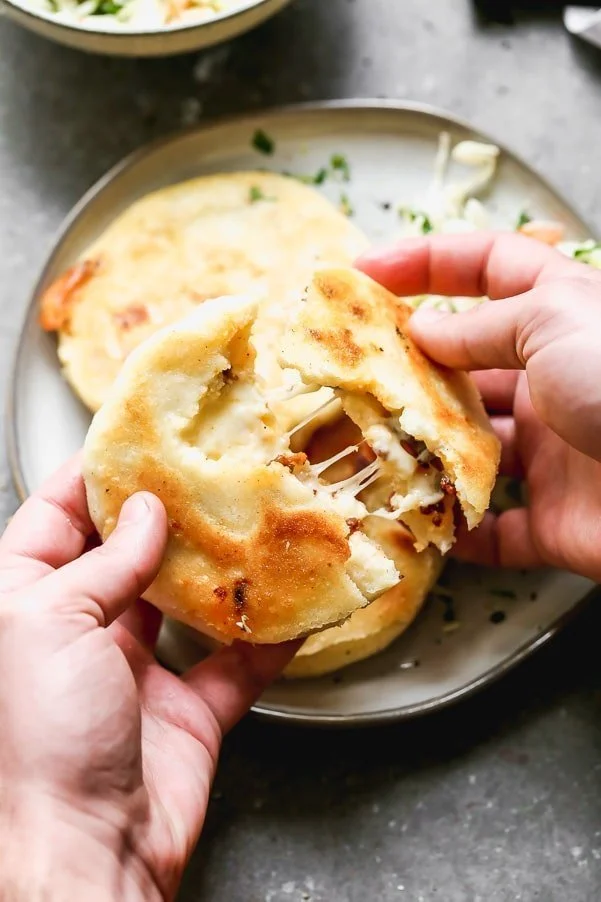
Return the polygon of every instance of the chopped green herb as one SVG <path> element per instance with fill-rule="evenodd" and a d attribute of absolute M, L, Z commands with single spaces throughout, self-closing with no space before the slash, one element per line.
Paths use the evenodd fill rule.
<path fill-rule="evenodd" d="M 314 185 L 320 185 L 324 183 L 331 174 L 340 173 L 343 181 L 350 181 L 350 169 L 346 158 L 340 154 L 331 155 L 329 167 L 320 167 L 315 174 L 297 174 L 289 172 L 284 172 L 281 174 L 292 177 L 305 184 Z M 261 152 L 272 152 L 265 150 Z"/>
<path fill-rule="evenodd" d="M 423 234 L 427 234 L 433 231 L 433 227 L 429 218 L 424 214 L 422 214 L 421 229 Z"/>
<path fill-rule="evenodd" d="M 343 192 L 340 197 L 340 209 L 343 214 L 349 217 L 353 215 L 354 213 L 353 207 L 351 205 L 348 196 Z"/>
<path fill-rule="evenodd" d="M 433 226 L 428 216 L 423 212 L 411 209 L 412 208 L 399 208 L 399 214 L 411 223 L 417 222 L 423 235 L 428 234 L 433 231 Z"/>
<path fill-rule="evenodd" d="M 293 177 L 305 184 L 322 185 L 326 180 L 328 175 L 328 171 L 325 167 L 321 167 L 314 175 L 295 175 Z"/>
<path fill-rule="evenodd" d="M 506 620 L 506 614 L 503 610 L 498 610 L 493 612 L 490 616 L 490 622 L 494 624 L 498 624 Z"/>
<path fill-rule="evenodd" d="M 432 598 L 443 603 L 444 609 L 442 616 L 443 622 L 447 624 L 457 621 L 454 605 L 454 597 L 443 592 L 432 592 Z"/>
<path fill-rule="evenodd" d="M 266 155 L 270 155 L 274 153 L 275 147 L 275 142 L 263 129 L 257 129 L 254 134 L 251 143 L 255 150 Z"/>
<path fill-rule="evenodd" d="M 523 226 L 527 224 L 533 220 L 524 210 L 519 213 L 515 229 L 518 230 Z"/>
<path fill-rule="evenodd" d="M 343 180 L 348 182 L 350 179 L 350 168 L 347 160 L 345 156 L 341 154 L 332 154 L 330 161 L 330 165 L 332 170 L 340 173 Z"/>
<path fill-rule="evenodd" d="M 490 594 L 497 597 L 507 598 L 512 599 L 516 599 L 517 597 L 516 593 L 512 590 L 508 589 L 494 588 L 490 590 Z"/>
<path fill-rule="evenodd" d="M 92 15 L 115 15 L 123 9 L 124 3 L 117 0 L 100 0 Z"/>
<path fill-rule="evenodd" d="M 274 201 L 276 198 L 269 196 L 265 195 L 261 188 L 258 186 L 254 185 L 250 187 L 249 194 L 249 203 L 254 203 L 260 201 Z"/>

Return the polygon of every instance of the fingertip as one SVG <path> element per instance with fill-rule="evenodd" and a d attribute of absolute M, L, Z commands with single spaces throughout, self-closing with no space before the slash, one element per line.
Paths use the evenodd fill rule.
<path fill-rule="evenodd" d="M 146 493 L 137 493 L 127 498 L 121 509 L 118 520 L 118 529 L 142 523 L 148 518 L 152 516 L 152 509 L 146 497 Z"/>
<path fill-rule="evenodd" d="M 164 505 L 158 496 L 146 491 L 136 493 L 142 497 L 149 510 L 150 515 L 156 527 L 167 530 L 167 513 Z"/>
<path fill-rule="evenodd" d="M 167 530 L 167 515 L 164 505 L 158 497 L 149 492 L 143 491 L 130 496 L 124 503 L 118 519 L 117 530 L 133 526 L 147 530 L 157 536 L 166 538 Z"/>
<path fill-rule="evenodd" d="M 447 318 L 452 315 L 450 312 L 429 307 L 419 307 L 411 316 L 409 322 L 409 330 L 416 335 L 430 332 L 433 326 L 438 325 L 442 320 Z"/>
<path fill-rule="evenodd" d="M 408 331 L 410 336 L 425 354 L 436 360 L 442 356 L 441 362 L 445 362 L 445 353 L 449 351 L 444 342 L 443 336 L 447 334 L 442 322 L 447 320 L 454 314 L 431 308 L 418 308 L 411 316 L 408 322 Z"/>

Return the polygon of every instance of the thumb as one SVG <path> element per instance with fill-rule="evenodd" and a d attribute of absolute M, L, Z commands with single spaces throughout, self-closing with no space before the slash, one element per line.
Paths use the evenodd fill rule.
<path fill-rule="evenodd" d="M 412 316 L 409 322 L 409 331 L 411 336 L 424 352 L 435 361 L 451 368 L 466 370 L 483 369 L 522 369 L 525 364 L 519 348 L 521 331 L 525 305 L 531 306 L 524 295 L 518 298 L 492 302 L 486 302 L 463 313 L 450 313 L 427 308 L 419 308 Z"/>
<path fill-rule="evenodd" d="M 153 580 L 160 566 L 167 539 L 167 519 L 165 510 L 159 499 L 147 492 L 141 492 L 130 497 L 123 505 L 116 527 L 106 542 L 46 577 L 39 584 L 44 603 L 58 610 L 91 614 L 101 626 L 107 626 L 119 616 L 140 596 Z"/>

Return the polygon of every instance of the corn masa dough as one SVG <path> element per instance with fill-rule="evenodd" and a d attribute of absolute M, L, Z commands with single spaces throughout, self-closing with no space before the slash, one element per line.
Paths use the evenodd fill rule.
<path fill-rule="evenodd" d="M 205 300 L 226 295 L 257 294 L 272 309 L 264 330 L 264 366 L 278 379 L 279 368 L 268 357 L 272 335 L 271 322 L 279 317 L 288 300 L 304 289 L 317 265 L 349 265 L 368 245 L 367 239 L 348 218 L 313 188 L 291 178 L 268 172 L 236 172 L 208 175 L 162 189 L 141 198 L 120 215 L 86 251 L 81 259 L 48 287 L 41 301 L 40 322 L 45 329 L 58 331 L 58 352 L 64 375 L 79 397 L 94 412 L 101 406 L 127 355 L 157 330 L 184 317 Z"/>

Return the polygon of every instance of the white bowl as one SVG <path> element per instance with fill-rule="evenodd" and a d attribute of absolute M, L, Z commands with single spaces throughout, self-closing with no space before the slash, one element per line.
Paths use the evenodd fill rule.
<path fill-rule="evenodd" d="M 98 24 L 71 24 L 58 19 L 53 13 L 35 10 L 14 0 L 2 0 L 1 7 L 10 18 L 34 32 L 64 45 L 89 52 L 112 55 L 141 57 L 166 56 L 202 49 L 230 39 L 257 26 L 287 5 L 291 0 L 247 0 L 239 8 L 215 17 L 211 20 L 170 25 L 145 30 L 129 28 L 124 24 L 117 29 L 111 21 L 105 21 L 106 17 L 98 16 Z"/>

